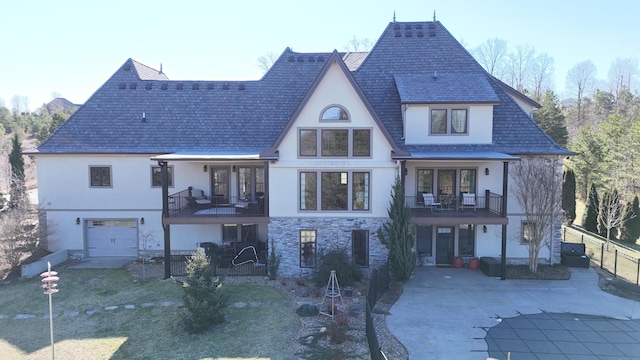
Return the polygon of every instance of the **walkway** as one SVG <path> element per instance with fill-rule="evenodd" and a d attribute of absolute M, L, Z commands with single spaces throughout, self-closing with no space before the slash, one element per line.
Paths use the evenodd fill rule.
<path fill-rule="evenodd" d="M 488 359 L 490 355 L 497 359 L 506 359 L 506 351 L 512 351 L 512 359 L 604 359 L 602 352 L 620 359 L 636 359 L 626 354 L 632 353 L 640 355 L 640 321 L 630 319 L 640 319 L 640 306 L 637 302 L 616 297 L 600 290 L 597 284 L 599 276 L 591 269 L 572 269 L 572 278 L 566 281 L 501 280 L 484 276 L 482 272 L 463 269 L 423 267 L 418 269 L 412 278 L 405 284 L 402 296 L 391 309 L 386 321 L 390 330 L 407 348 L 411 359 Z M 620 334 L 621 330 L 628 335 L 625 342 L 617 344 L 608 338 Z M 603 331 L 613 332 L 599 338 L 598 333 Z"/>

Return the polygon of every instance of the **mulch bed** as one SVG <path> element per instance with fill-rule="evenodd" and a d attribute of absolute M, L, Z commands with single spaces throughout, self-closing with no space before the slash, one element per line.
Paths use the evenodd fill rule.
<path fill-rule="evenodd" d="M 535 273 L 530 272 L 528 265 L 508 265 L 506 268 L 506 279 L 513 279 L 536 280 L 568 280 L 571 276 L 569 269 L 562 265 L 555 265 L 551 266 L 547 265 L 539 265 Z"/>

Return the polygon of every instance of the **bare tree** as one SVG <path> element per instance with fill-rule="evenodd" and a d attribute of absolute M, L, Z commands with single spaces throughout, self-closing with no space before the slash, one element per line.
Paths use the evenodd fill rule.
<path fill-rule="evenodd" d="M 553 88 L 552 80 L 554 68 L 554 59 L 545 53 L 542 53 L 535 57 L 531 63 L 529 74 L 530 82 L 529 88 L 531 91 L 532 98 L 537 101 L 541 101 L 547 90 Z"/>
<path fill-rule="evenodd" d="M 360 39 L 358 38 L 354 35 L 354 36 L 344 47 L 346 51 L 350 51 L 357 52 L 361 51 L 365 52 L 370 51 L 374 44 L 374 42 L 367 38 Z"/>
<path fill-rule="evenodd" d="M 30 254 L 36 249 L 40 240 L 37 218 L 33 214 L 33 212 L 26 208 L 16 208 L 0 214 L 0 253 L 4 262 L 12 268 L 17 267 L 25 255 Z"/>
<path fill-rule="evenodd" d="M 25 113 L 29 111 L 29 100 L 28 96 L 24 95 L 15 95 L 11 98 L 12 110 L 13 110 L 19 114 Z"/>
<path fill-rule="evenodd" d="M 525 45 L 519 45 L 516 47 L 516 51 L 509 54 L 508 70 L 507 74 L 511 86 L 520 92 L 524 93 L 525 87 L 525 81 L 535 55 L 535 50 L 531 45 L 527 44 Z"/>
<path fill-rule="evenodd" d="M 257 58 L 257 67 L 258 67 L 263 70 L 264 74 L 268 71 L 278 58 L 277 54 L 272 52 L 268 52 L 268 53 L 264 55 Z"/>
<path fill-rule="evenodd" d="M 529 258 L 529 269 L 534 274 L 537 270 L 539 253 L 544 245 L 553 250 L 553 235 L 556 219 L 556 215 L 560 214 L 561 196 L 561 182 L 562 178 L 561 167 L 555 159 L 534 157 L 524 157 L 512 167 L 512 174 L 513 182 L 511 186 L 514 195 L 524 214 L 525 229 Z M 550 256 L 550 263 L 553 257 Z"/>
<path fill-rule="evenodd" d="M 608 73 L 610 92 L 616 95 L 617 99 L 620 95 L 620 91 L 623 89 L 633 92 L 637 86 L 638 77 L 640 76 L 640 71 L 638 63 L 638 59 L 630 58 L 620 59 L 622 58 L 617 58 L 612 63 Z"/>
<path fill-rule="evenodd" d="M 475 48 L 472 52 L 476 59 L 491 75 L 501 78 L 503 74 L 505 57 L 507 53 L 507 43 L 504 39 L 494 38 L 486 41 L 482 44 Z"/>
<path fill-rule="evenodd" d="M 595 78 L 597 70 L 595 66 L 591 60 L 586 60 L 575 65 L 568 71 L 566 84 L 568 92 L 571 92 L 577 96 L 577 107 L 578 111 L 577 118 L 577 125 L 582 126 L 582 98 L 591 91 L 596 79 Z"/>
<path fill-rule="evenodd" d="M 629 219 L 635 218 L 636 214 L 632 212 L 625 212 L 624 209 L 625 205 L 621 200 L 617 190 L 608 191 L 603 194 L 600 204 L 600 208 L 598 214 L 598 224 L 603 227 L 606 232 L 607 246 L 611 238 L 612 229 L 619 229 Z"/>

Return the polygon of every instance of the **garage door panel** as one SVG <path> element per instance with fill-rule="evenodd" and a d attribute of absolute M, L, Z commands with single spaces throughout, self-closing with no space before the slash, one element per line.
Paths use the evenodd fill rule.
<path fill-rule="evenodd" d="M 87 245 L 89 257 L 124 256 L 137 256 L 138 231 L 136 221 L 129 219 L 119 219 L 115 220 L 109 219 L 102 219 L 98 220 L 89 220 L 86 222 L 87 226 Z"/>

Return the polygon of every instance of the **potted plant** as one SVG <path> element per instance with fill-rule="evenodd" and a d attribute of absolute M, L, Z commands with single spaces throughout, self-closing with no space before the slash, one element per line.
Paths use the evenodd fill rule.
<path fill-rule="evenodd" d="M 462 257 L 461 257 L 458 256 L 453 258 L 452 263 L 454 268 L 461 268 L 463 265 L 464 261 Z"/>

